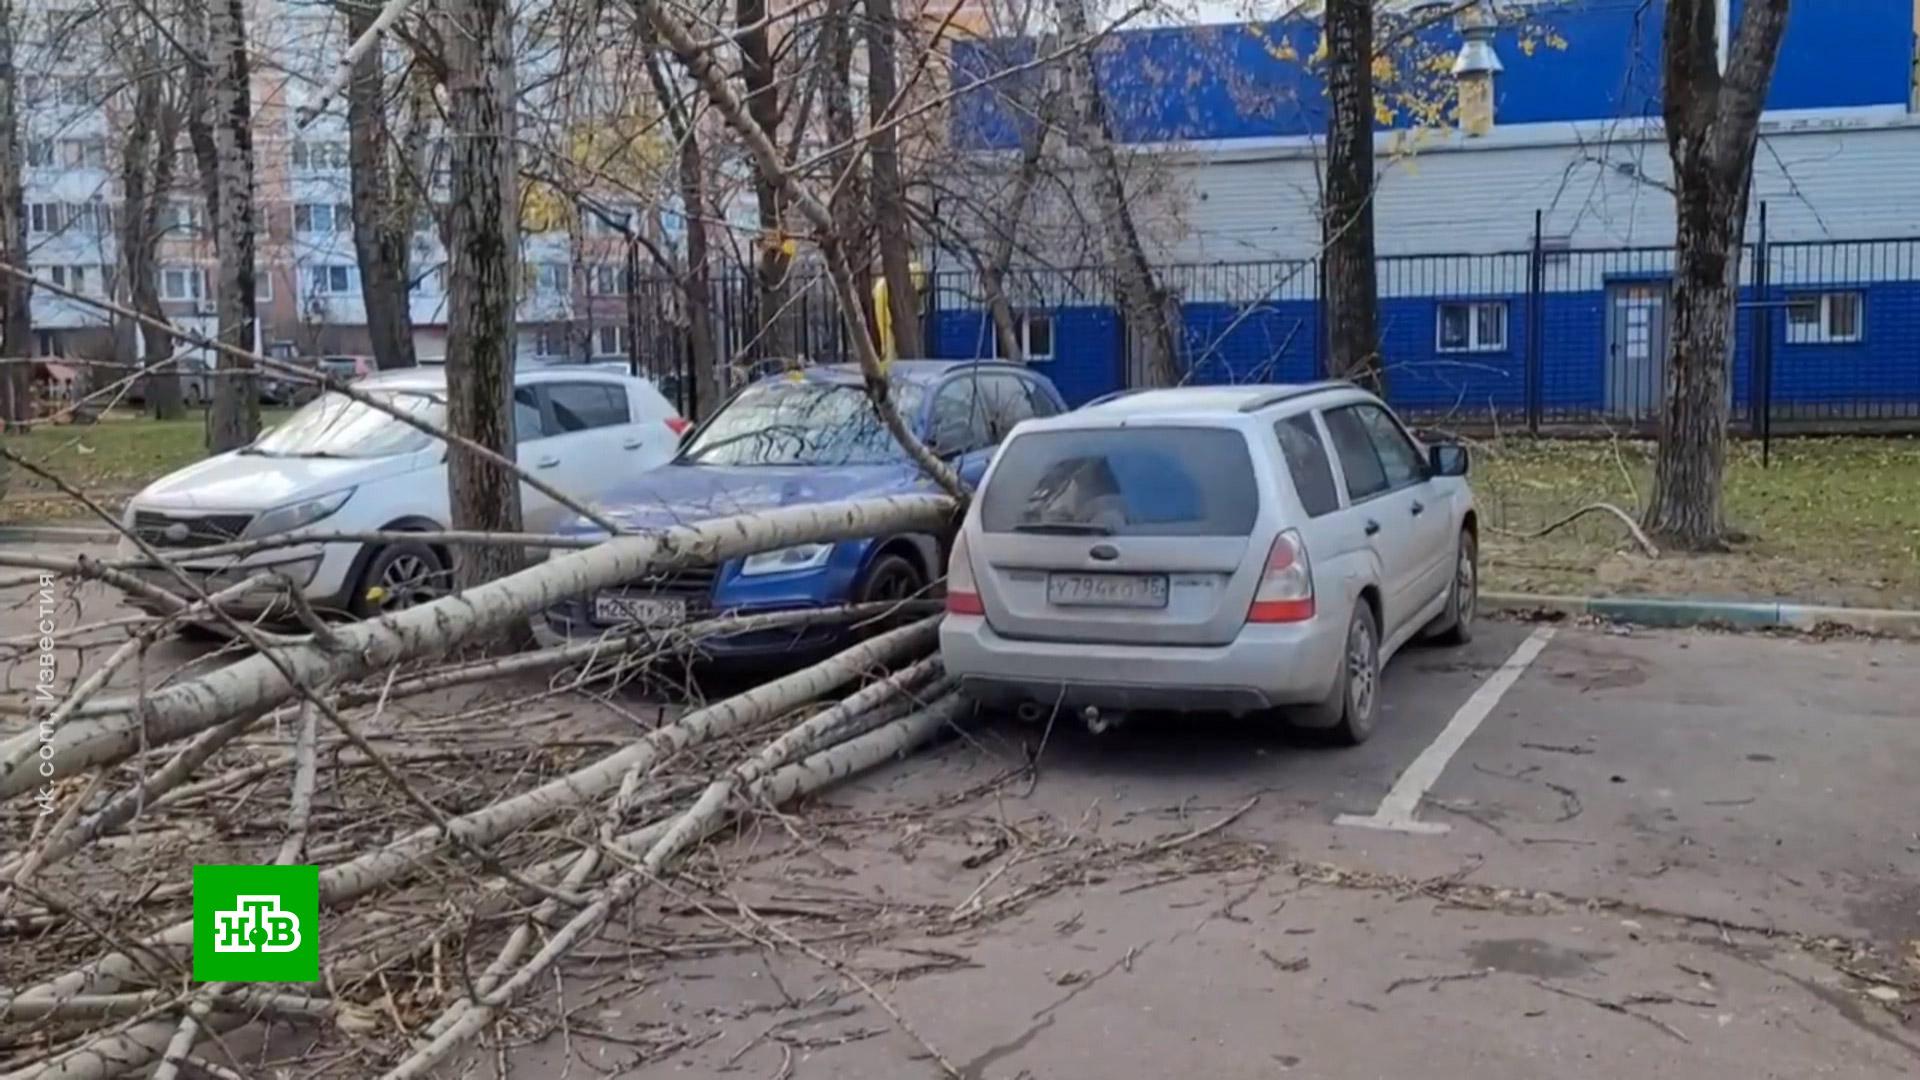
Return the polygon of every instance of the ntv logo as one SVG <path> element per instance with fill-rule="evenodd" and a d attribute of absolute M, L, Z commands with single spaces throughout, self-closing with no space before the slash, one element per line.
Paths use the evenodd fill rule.
<path fill-rule="evenodd" d="M 319 979 L 318 949 L 320 934 L 318 868 L 311 866 L 196 865 L 193 869 L 194 936 L 192 972 L 195 982 L 312 982 Z"/>
<path fill-rule="evenodd" d="M 236 897 L 234 910 L 216 910 L 213 914 L 215 926 L 214 951 L 221 953 L 286 953 L 298 950 L 302 941 L 298 917 L 280 908 L 280 897 L 276 895 L 243 895 Z"/>

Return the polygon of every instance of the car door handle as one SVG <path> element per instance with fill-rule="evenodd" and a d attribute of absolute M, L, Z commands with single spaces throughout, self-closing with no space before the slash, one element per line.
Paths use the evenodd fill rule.
<path fill-rule="evenodd" d="M 1423 504 L 1416 500 L 1411 505 L 1411 513 L 1415 516 L 1422 514 L 1425 508 Z"/>
<path fill-rule="evenodd" d="M 1365 523 L 1364 530 L 1365 534 L 1370 537 L 1379 533 L 1381 528 L 1378 522 L 1369 518 Z"/>
<path fill-rule="evenodd" d="M 557 457 L 548 456 L 538 459 L 535 464 L 537 468 L 545 469 L 558 466 L 560 462 Z"/>
<path fill-rule="evenodd" d="M 644 440 L 640 438 L 632 438 L 625 441 L 621 444 L 623 449 L 632 450 L 641 448 L 644 444 Z"/>

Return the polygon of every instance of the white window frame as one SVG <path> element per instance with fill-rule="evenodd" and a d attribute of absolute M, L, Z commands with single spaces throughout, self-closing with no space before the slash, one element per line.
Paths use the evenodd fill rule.
<path fill-rule="evenodd" d="M 195 301 L 205 298 L 205 270 L 196 266 L 165 266 L 160 271 L 157 283 L 162 301 L 176 302 Z M 185 290 L 174 289 L 170 287 L 176 280 L 186 286 Z"/>
<path fill-rule="evenodd" d="M 588 267 L 586 286 L 588 295 L 610 297 L 624 296 L 628 294 L 626 268 L 623 264 L 613 263 L 598 263 Z"/>
<path fill-rule="evenodd" d="M 303 294 L 309 298 L 323 298 L 327 299 L 350 297 L 358 292 L 356 267 L 343 264 L 312 264 L 301 268 L 304 279 Z M 336 271 L 340 272 L 344 286 L 336 288 L 332 282 Z"/>
<path fill-rule="evenodd" d="M 294 230 L 297 234 L 318 236 L 346 234 L 351 231 L 351 203 L 305 202 L 294 204 Z M 327 211 L 327 228 L 318 228 L 316 222 L 317 212 L 322 209 Z M 304 211 L 307 226 L 302 229 L 300 221 Z"/>
<path fill-rule="evenodd" d="M 604 357 L 625 357 L 629 355 L 628 330 L 627 325 L 616 323 L 605 323 L 596 327 L 593 342 L 593 355 Z M 612 333 L 616 347 L 615 351 L 609 351 L 605 348 L 606 336 Z"/>
<path fill-rule="evenodd" d="M 1435 307 L 1435 352 L 1449 354 L 1482 353 L 1498 353 L 1508 351 L 1509 303 L 1504 300 L 1455 300 L 1439 302 Z M 1445 340 L 1445 328 L 1448 309 L 1466 309 L 1468 337 L 1466 345 L 1448 345 Z M 1489 312 L 1495 315 L 1494 324 L 1500 328 L 1498 341 L 1484 339 L 1482 334 L 1483 316 Z"/>
<path fill-rule="evenodd" d="M 1046 363 L 1056 359 L 1058 344 L 1057 334 L 1058 328 L 1057 321 L 1051 311 L 1020 311 L 1015 314 L 1019 327 L 1020 345 L 1023 358 L 1028 363 Z M 1035 321 L 1045 322 L 1048 331 L 1047 338 L 1049 349 L 1043 353 L 1035 351 L 1032 346 Z M 996 326 L 991 332 L 992 356 L 997 359 L 1003 359 L 998 331 Z"/>
<path fill-rule="evenodd" d="M 569 346 L 568 335 L 565 327 L 556 325 L 544 325 L 533 331 L 534 356 L 545 359 L 563 358 L 568 355 Z"/>
<path fill-rule="evenodd" d="M 255 298 L 257 302 L 270 302 L 273 298 L 273 270 L 269 267 L 255 265 L 255 283 L 256 291 Z"/>
<path fill-rule="evenodd" d="M 48 235 L 58 233 L 62 228 L 63 204 L 48 202 L 27 204 L 28 230 L 32 235 Z"/>
<path fill-rule="evenodd" d="M 1785 338 L 1787 345 L 1855 344 L 1864 340 L 1866 298 L 1863 290 L 1834 290 L 1815 293 L 1805 292 L 1789 294 Z M 1835 302 L 1843 299 L 1852 305 L 1852 327 L 1850 332 L 1835 331 Z M 1795 314 L 1812 309 L 1816 319 L 1809 321 L 1796 321 Z"/>

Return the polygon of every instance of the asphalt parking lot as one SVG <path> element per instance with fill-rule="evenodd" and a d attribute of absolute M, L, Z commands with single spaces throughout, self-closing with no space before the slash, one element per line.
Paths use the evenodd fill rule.
<path fill-rule="evenodd" d="M 1487 1076 L 1491 1078 L 1908 1076 L 1920 1068 L 1920 832 L 1912 779 L 1920 760 L 1920 644 L 1492 622 L 1465 649 L 1409 648 L 1387 669 L 1380 733 L 1352 751 L 1312 746 L 1260 722 L 1148 716 L 1097 737 L 1064 720 L 1050 728 L 989 716 L 935 749 L 853 781 L 777 824 L 767 819 L 688 868 L 732 900 L 731 911 L 657 890 L 629 911 L 567 971 L 568 1026 L 523 1037 L 507 1057 L 516 1076 L 629 1075 L 904 1077 L 941 1074 L 935 1051 L 963 1078 Z M 206 647 L 173 641 L 157 650 L 145 678 L 176 662 L 207 663 Z M 33 618 L 16 590 L 0 615 L 0 634 L 27 633 Z M 112 598 L 90 588 L 66 619 L 110 617 Z M 808 943 L 816 956 L 762 947 L 777 932 Z M 489 1047 L 444 1074 L 475 1064 L 491 1076 L 497 1053 Z M 857 971 L 886 1007 L 821 962 Z"/>
<path fill-rule="evenodd" d="M 708 867 L 742 904 L 865 975 L 921 1038 L 966 1078 L 1151 1076 L 1488 1077 L 1907 1076 L 1920 1066 L 1915 982 L 1920 973 L 1920 827 L 1910 779 L 1920 756 L 1920 645 L 1493 623 L 1466 649 L 1411 648 L 1390 665 L 1380 734 L 1354 751 L 1309 747 L 1261 725 L 1194 718 L 1149 720 L 1097 737 L 1063 724 L 1047 735 L 1006 718 L 839 790 L 788 829 L 761 827 Z M 608 937 L 647 963 L 626 973 L 633 987 L 581 1011 L 567 1051 L 552 1037 L 516 1055 L 516 1075 L 560 1076 L 568 1058 L 651 1074 L 884 1077 L 939 1074 L 930 1054 L 865 995 L 810 958 L 752 949 L 745 932 L 665 898 L 641 909 Z M 610 1039 L 652 1033 L 652 1054 L 585 1034 L 597 1022 Z M 1038 752 L 1038 777 L 992 782 Z M 703 932 L 715 943 L 705 951 L 664 944 Z"/>

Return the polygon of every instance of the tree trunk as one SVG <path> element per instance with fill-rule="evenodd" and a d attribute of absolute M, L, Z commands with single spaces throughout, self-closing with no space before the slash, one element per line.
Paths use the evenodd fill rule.
<path fill-rule="evenodd" d="M 1153 273 L 1135 224 L 1118 161 L 1107 126 L 1106 111 L 1094 67 L 1085 0 L 1056 0 L 1062 37 L 1074 47 L 1066 59 L 1066 78 L 1073 116 L 1071 131 L 1092 172 L 1092 187 L 1136 370 L 1129 373 L 1129 382 L 1168 387 L 1181 382 L 1177 334 L 1169 316 L 1169 298 Z"/>
<path fill-rule="evenodd" d="M 1373 0 L 1329 0 L 1327 10 L 1329 126 L 1323 216 L 1323 270 L 1329 376 L 1355 381 L 1376 393 L 1384 393 L 1383 365 L 1379 347 L 1373 199 L 1374 178 Z"/>
<path fill-rule="evenodd" d="M 1734 345 L 1739 273 L 1758 124 L 1785 27 L 1788 0 L 1746 0 L 1724 75 L 1719 64 L 1716 0 L 1672 0 L 1667 7 L 1663 46 L 1663 112 L 1674 177 L 1677 226 L 1670 343 L 1653 490 L 1644 517 L 1644 529 L 1662 544 L 1689 551 L 1724 551 L 1728 537 L 1723 500 L 1729 369 Z"/>
<path fill-rule="evenodd" d="M 908 234 L 904 186 L 900 168 L 898 127 L 888 122 L 898 89 L 896 58 L 900 31 L 893 0 L 865 0 L 869 118 L 873 131 L 868 143 L 871 172 L 871 206 L 883 277 L 886 281 L 891 329 L 897 356 L 913 358 L 925 356 L 918 298 L 912 275 L 912 250 Z"/>
<path fill-rule="evenodd" d="M 833 0 L 823 18 L 821 52 L 824 58 L 823 99 L 828 144 L 843 148 L 828 159 L 830 183 L 829 204 L 834 222 L 834 240 L 855 267 L 871 266 L 865 185 L 855 144 L 856 126 L 852 93 L 854 45 L 852 0 Z M 863 290 L 863 296 L 870 316 L 871 292 Z M 867 317 L 867 325 L 875 325 L 873 318 Z"/>
<path fill-rule="evenodd" d="M 149 38 L 128 46 L 136 65 L 134 106 L 122 150 L 121 256 L 128 301 L 137 312 L 163 324 L 167 322 L 158 287 L 158 249 L 161 227 L 160 211 L 174 179 L 174 149 L 181 125 L 177 110 L 165 99 L 159 47 Z M 185 415 L 178 367 L 160 367 L 172 358 L 173 336 L 157 326 L 143 325 L 136 328 L 144 344 L 140 365 L 148 370 L 141 376 L 147 412 L 157 419 L 177 419 Z"/>
<path fill-rule="evenodd" d="M 653 53 L 658 41 L 649 23 L 642 19 L 640 33 L 649 50 L 647 71 L 654 93 L 661 102 L 677 147 L 677 179 L 685 220 L 686 243 L 684 272 L 678 276 L 687 317 L 694 390 L 691 412 L 696 419 L 718 408 L 725 394 L 712 318 L 711 256 L 707 225 L 710 214 L 705 182 L 706 170 L 700 135 L 689 120 L 685 97 L 671 82 L 659 56 Z M 629 309 L 638 311 L 638 278 L 636 258 L 628 295 Z M 632 321 L 630 348 L 637 357 L 639 330 L 637 316 Z"/>
<path fill-rule="evenodd" d="M 785 198 L 780 185 L 756 171 L 754 187 L 760 231 L 756 271 L 754 352 L 763 357 L 790 358 L 796 354 L 796 339 L 791 330 L 792 319 L 787 310 L 790 257 L 784 223 Z M 777 137 L 781 110 L 767 27 L 768 12 L 766 0 L 736 0 L 735 20 L 742 63 L 740 71 L 746 106 L 751 117 L 770 137 Z"/>
<path fill-rule="evenodd" d="M 245 0 L 212 0 L 209 26 L 214 74 L 210 93 L 215 106 L 212 121 L 219 206 L 213 222 L 219 265 L 217 289 L 220 340 L 249 352 L 256 347 L 255 193 L 248 46 L 245 25 Z M 221 375 L 212 386 L 208 428 L 209 448 L 217 453 L 247 445 L 259 434 L 260 416 L 253 362 L 223 351 L 215 360 Z"/>
<path fill-rule="evenodd" d="M 402 197 L 391 168 L 392 134 L 386 116 L 383 49 L 378 38 L 356 61 L 346 95 L 348 123 L 351 202 L 355 248 L 372 354 L 377 367 L 383 370 L 416 366 L 410 314 L 411 199 Z M 347 5 L 349 39 L 355 39 L 373 24 L 375 10 L 371 5 Z"/>
<path fill-rule="evenodd" d="M 12 0 L 0 0 L 0 261 L 22 268 L 28 264 L 27 226 L 18 99 L 20 83 L 14 55 L 17 13 Z M 34 354 L 30 284 L 10 276 L 0 283 L 0 358 L 23 361 Z M 0 371 L 0 427 L 9 432 L 21 430 L 32 417 L 32 365 L 22 362 L 6 364 Z"/>
<path fill-rule="evenodd" d="M 1003 211 L 985 222 L 995 236 L 986 258 L 978 263 L 985 300 L 992 319 L 1001 357 L 1018 362 L 1025 362 L 1025 346 L 1018 316 L 1005 292 L 1005 279 L 1011 267 L 1019 228 L 1040 176 L 1047 142 L 1051 133 L 1053 112 L 1050 102 L 1043 100 L 1031 129 L 1022 133 L 1022 155 L 1012 191 Z"/>
<path fill-rule="evenodd" d="M 451 136 L 450 247 L 448 254 L 449 306 L 447 373 L 449 426 L 453 432 L 510 458 L 516 445 L 512 404 L 516 285 L 518 281 L 518 207 L 513 129 L 512 13 L 508 0 L 449 0 L 442 10 Z M 449 481 L 454 529 L 505 532 L 521 531 L 520 486 L 514 474 L 454 445 L 449 450 Z M 514 572 L 524 559 L 519 549 L 511 546 L 473 546 L 462 551 L 456 567 L 456 584 L 464 590 Z"/>

